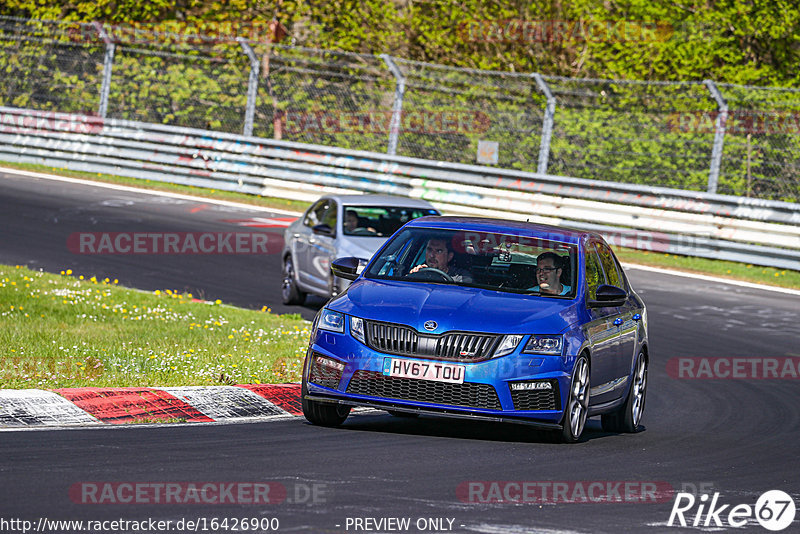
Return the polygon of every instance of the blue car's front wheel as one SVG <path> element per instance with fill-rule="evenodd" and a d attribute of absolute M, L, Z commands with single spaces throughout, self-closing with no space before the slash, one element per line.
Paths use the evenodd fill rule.
<path fill-rule="evenodd" d="M 582 354 L 576 362 L 574 368 L 569 390 L 563 422 L 563 428 L 561 436 L 562 440 L 566 442 L 576 442 L 580 437 L 584 428 L 588 414 L 588 407 L 590 386 L 589 369 L 588 359 Z"/>
<path fill-rule="evenodd" d="M 331 427 L 340 426 L 347 418 L 351 410 L 350 406 L 333 403 L 315 401 L 307 398 L 307 388 L 304 380 L 301 387 L 301 400 L 303 413 L 306 419 L 311 423 L 315 425 Z"/>

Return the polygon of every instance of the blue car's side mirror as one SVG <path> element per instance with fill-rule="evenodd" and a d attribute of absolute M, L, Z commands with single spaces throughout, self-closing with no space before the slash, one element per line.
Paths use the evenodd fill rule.
<path fill-rule="evenodd" d="M 598 287 L 596 292 L 595 299 L 589 300 L 587 304 L 590 308 L 601 307 L 614 307 L 623 305 L 628 300 L 628 293 L 624 290 L 615 286 L 603 284 Z"/>
<path fill-rule="evenodd" d="M 360 262 L 359 258 L 353 257 L 346 257 L 342 258 L 338 258 L 331 263 L 331 269 L 334 275 L 341 278 L 352 281 L 358 277 L 358 273 Z"/>

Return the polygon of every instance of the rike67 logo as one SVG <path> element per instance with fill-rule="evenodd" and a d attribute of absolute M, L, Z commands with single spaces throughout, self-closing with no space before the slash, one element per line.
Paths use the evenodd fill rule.
<path fill-rule="evenodd" d="M 793 522 L 796 512 L 796 505 L 791 496 L 781 490 L 771 490 L 762 494 L 753 506 L 749 504 L 723 504 L 719 502 L 720 492 L 715 492 L 709 503 L 709 494 L 703 494 L 697 499 L 692 493 L 677 493 L 667 525 L 687 527 L 690 523 L 692 527 L 742 527 L 756 522 L 766 529 L 772 531 L 781 531 L 785 529 Z M 687 524 L 687 515 L 692 522 Z"/>

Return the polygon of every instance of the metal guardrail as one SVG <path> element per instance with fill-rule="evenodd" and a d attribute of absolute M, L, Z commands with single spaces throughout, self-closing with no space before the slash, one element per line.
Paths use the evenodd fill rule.
<path fill-rule="evenodd" d="M 95 113 L 103 117 L 202 129 L 456 163 L 490 162 L 494 167 L 546 174 L 631 183 L 800 203 L 800 88 L 745 86 L 711 81 L 645 81 L 562 77 L 540 73 L 492 71 L 419 62 L 383 54 L 375 55 L 276 44 L 275 26 L 268 22 L 171 23 L 121 25 L 0 17 L 0 104 L 47 111 Z M 693 31 L 674 39 L 696 38 Z"/>
<path fill-rule="evenodd" d="M 800 270 L 800 206 L 790 203 L 631 185 L 435 161 L 281 141 L 202 130 L 79 115 L 0 107 L 0 161 L 29 163 L 284 198 L 311 200 L 327 191 L 376 192 L 427 199 L 449 212 L 516 218 L 602 232 L 614 244 L 634 248 Z"/>

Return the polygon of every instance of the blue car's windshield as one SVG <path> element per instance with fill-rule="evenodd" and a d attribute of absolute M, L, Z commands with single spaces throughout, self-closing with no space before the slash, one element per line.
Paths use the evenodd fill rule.
<path fill-rule="evenodd" d="M 480 287 L 504 292 L 525 293 L 556 297 L 573 297 L 575 293 L 576 246 L 545 239 L 501 233 L 420 228 L 407 228 L 393 238 L 371 264 L 365 274 L 367 278 L 401 280 L 413 282 L 441 283 Z"/>

